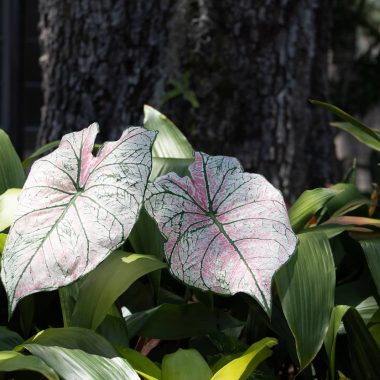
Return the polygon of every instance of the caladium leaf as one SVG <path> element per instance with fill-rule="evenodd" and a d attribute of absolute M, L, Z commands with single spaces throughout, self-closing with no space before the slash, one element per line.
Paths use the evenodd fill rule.
<path fill-rule="evenodd" d="M 95 139 L 98 132 L 98 124 L 93 124 L 84 130 L 65 135 L 57 149 L 45 157 L 35 162 L 19 198 L 19 203 L 14 222 L 9 233 L 3 255 L 1 276 L 8 295 L 10 312 L 13 311 L 18 301 L 25 296 L 39 291 L 52 290 L 71 283 L 92 270 L 107 257 L 109 253 L 121 245 L 128 236 L 136 220 L 140 210 L 151 168 L 151 147 L 156 133 L 139 127 L 127 128 L 118 141 L 105 143 L 96 156 L 92 154 Z"/>
<path fill-rule="evenodd" d="M 290 255 L 294 252 L 297 240 L 290 226 L 286 208 L 281 193 L 260 175 L 245 173 L 235 158 L 196 153 L 194 162 L 189 168 L 191 177 L 179 177 L 173 173 L 158 178 L 153 184 L 149 184 L 146 195 L 145 206 L 150 215 L 156 220 L 161 231 L 166 238 L 165 253 L 172 274 L 187 284 L 208 291 L 224 294 L 247 293 L 256 298 L 266 311 L 270 313 L 272 277 L 278 268 L 289 259 Z"/>

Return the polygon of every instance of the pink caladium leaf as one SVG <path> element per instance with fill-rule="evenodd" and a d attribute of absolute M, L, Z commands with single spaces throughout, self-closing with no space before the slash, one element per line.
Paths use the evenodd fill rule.
<path fill-rule="evenodd" d="M 196 153 L 194 162 L 189 168 L 191 177 L 180 177 L 173 173 L 160 177 L 152 184 L 148 185 L 145 202 L 145 206 L 148 212 L 157 222 L 161 232 L 166 237 L 165 254 L 172 274 L 186 284 L 208 291 L 224 294 L 246 293 L 254 297 L 270 315 L 271 307 L 271 282 L 274 274 L 282 264 L 286 262 L 295 250 L 297 239 L 290 226 L 286 208 L 281 193 L 277 190 L 261 175 L 244 173 L 238 161 L 234 158 Z"/>
<path fill-rule="evenodd" d="M 1 277 L 8 294 L 10 313 L 12 313 L 18 301 L 27 295 L 40 291 L 53 290 L 69 284 L 92 270 L 114 250 L 122 244 L 128 236 L 139 214 L 151 169 L 151 148 L 156 133 L 136 126 L 126 129 L 118 141 L 105 143 L 95 157 L 92 153 L 98 129 L 97 123 L 83 130 L 65 135 L 56 150 L 35 162 L 19 198 L 19 203 L 14 222 L 9 233 L 2 260 Z"/>

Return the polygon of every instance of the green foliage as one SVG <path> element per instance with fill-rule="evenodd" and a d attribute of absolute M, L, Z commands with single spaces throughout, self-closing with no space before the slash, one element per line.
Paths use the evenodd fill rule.
<path fill-rule="evenodd" d="M 379 297 L 380 208 L 376 197 L 369 198 L 358 191 L 353 180 L 354 175 L 346 181 L 327 188 L 310 190 L 301 195 L 289 210 L 290 223 L 298 236 L 297 252 L 276 272 L 272 287 L 272 314 L 269 318 L 252 297 L 242 294 L 226 297 L 188 287 L 172 278 L 164 261 L 164 237 L 160 234 L 155 221 L 143 210 L 127 241 L 86 276 L 56 291 L 35 293 L 22 300 L 9 323 L 4 317 L 0 329 L 0 375 L 7 373 L 13 378 L 32 378 L 38 374 L 48 379 L 122 379 L 170 380 L 177 379 L 234 380 L 269 378 L 278 378 L 283 371 L 299 373 L 300 378 L 316 378 L 321 379 L 350 378 L 379 379 L 380 316 Z M 158 111 L 145 106 L 145 127 L 160 132 L 152 149 L 153 166 L 150 181 L 173 170 L 181 176 L 187 175 L 189 165 L 193 160 L 193 148 L 175 125 Z M 24 179 L 20 161 L 5 134 L 0 134 L 0 145 L 11 160 L 0 160 L 1 185 L 0 202 L 0 251 L 4 246 L 17 201 L 18 190 L 8 190 L 22 187 Z M 376 134 L 344 112 L 330 105 L 318 103 L 343 119 L 345 124 L 334 124 L 373 148 L 378 150 L 380 140 Z M 54 141 L 39 150 L 24 162 L 25 167 L 38 157 L 57 145 Z M 1 295 L 0 318 L 7 312 L 7 300 Z"/>

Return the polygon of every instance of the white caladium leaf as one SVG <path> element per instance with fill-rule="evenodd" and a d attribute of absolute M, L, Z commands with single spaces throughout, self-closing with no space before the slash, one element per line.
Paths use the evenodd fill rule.
<path fill-rule="evenodd" d="M 281 193 L 272 186 L 265 178 L 256 174 L 244 173 L 238 161 L 234 158 L 195 153 L 195 161 L 189 168 L 191 177 L 179 177 L 173 173 L 158 178 L 153 184 L 149 184 L 146 195 L 145 206 L 148 212 L 157 222 L 161 232 L 166 237 L 165 254 L 172 274 L 188 285 L 222 294 L 232 294 L 243 292 L 255 297 L 269 314 L 271 309 L 271 283 L 273 275 L 282 264 L 286 262 L 295 250 L 297 239 L 290 226 L 286 208 Z"/>
<path fill-rule="evenodd" d="M 18 301 L 27 295 L 40 291 L 57 289 L 70 283 L 94 269 L 112 251 L 121 245 L 128 236 L 138 216 L 141 206 L 151 168 L 151 147 L 156 133 L 139 127 L 127 128 L 118 141 L 105 143 L 95 157 L 92 153 L 95 139 L 98 132 L 98 124 L 93 124 L 84 130 L 65 135 L 56 150 L 35 162 L 19 198 L 19 205 L 3 253 L 1 276 L 8 295 L 10 312 L 13 311 Z"/>

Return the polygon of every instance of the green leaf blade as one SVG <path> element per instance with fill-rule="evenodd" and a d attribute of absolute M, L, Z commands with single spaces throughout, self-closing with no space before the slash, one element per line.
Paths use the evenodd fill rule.
<path fill-rule="evenodd" d="M 283 310 L 289 326 L 295 338 L 297 353 L 302 369 L 306 367 L 313 359 L 320 349 L 329 326 L 330 318 L 334 303 L 335 277 L 335 266 L 330 246 L 326 235 L 322 233 L 306 233 L 298 236 L 300 243 L 295 257 L 288 263 L 280 269 L 276 276 L 276 283 Z"/>

